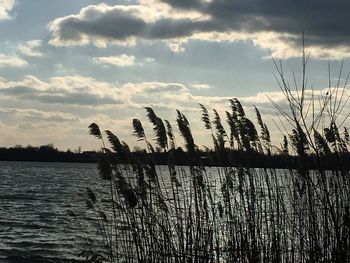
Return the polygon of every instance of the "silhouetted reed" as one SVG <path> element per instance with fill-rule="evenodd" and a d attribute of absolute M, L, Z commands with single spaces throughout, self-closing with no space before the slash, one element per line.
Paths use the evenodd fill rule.
<path fill-rule="evenodd" d="M 137 118 L 132 121 L 135 136 L 138 141 L 144 142 L 148 153 L 146 160 L 140 160 L 130 153 L 129 147 L 110 131 L 105 131 L 112 150 L 106 148 L 102 134 L 97 124 L 89 125 L 90 133 L 101 140 L 102 150 L 99 155 L 98 170 L 100 177 L 108 183 L 108 195 L 95 195 L 92 189 L 87 188 L 87 208 L 94 213 L 94 220 L 97 224 L 102 246 L 91 246 L 81 254 L 92 262 L 307 262 L 350 262 L 350 180 L 348 166 L 342 164 L 347 160 L 349 136 L 346 127 L 342 133 L 338 130 L 348 116 L 339 121 L 348 98 L 345 91 L 346 84 L 341 85 L 341 72 L 335 86 L 330 85 L 327 94 L 318 96 L 307 88 L 305 75 L 308 58 L 303 51 L 302 81 L 299 87 L 296 83 L 293 91 L 285 79 L 281 64 L 274 60 L 277 71 L 276 78 L 288 103 L 288 110 L 271 101 L 291 128 L 289 132 L 286 124 L 281 147 L 272 146 L 269 130 L 258 109 L 254 107 L 259 131 L 247 116 L 239 100 L 235 98 L 229 101 L 230 110 L 226 114 L 229 133 L 225 130 L 218 112 L 213 110 L 213 121 L 205 105 L 200 104 L 203 123 L 213 141 L 215 158 L 224 164 L 238 164 L 229 153 L 228 148 L 244 152 L 265 154 L 269 156 L 279 154 L 297 156 L 297 169 L 252 168 L 242 165 L 234 167 L 227 165 L 219 167 L 207 167 L 201 164 L 201 156 L 194 139 L 188 119 L 182 112 L 177 111 L 177 126 L 189 157 L 188 166 L 176 166 L 174 153 L 176 145 L 175 136 L 170 122 L 160 119 L 152 108 L 146 107 L 147 116 L 153 127 L 155 147 L 168 152 L 168 166 L 157 166 L 154 158 L 155 148 L 146 136 L 142 123 Z M 307 161 L 311 154 L 316 161 L 315 169 L 309 171 Z M 334 170 L 325 170 L 324 160 L 335 163 Z M 120 164 L 119 157 L 126 163 Z"/>

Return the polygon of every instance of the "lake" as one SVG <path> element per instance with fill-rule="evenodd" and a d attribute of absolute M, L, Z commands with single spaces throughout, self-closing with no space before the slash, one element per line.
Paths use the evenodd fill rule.
<path fill-rule="evenodd" d="M 296 263 L 301 259 L 308 260 L 308 247 L 301 246 L 311 238 L 315 238 L 319 242 L 318 247 L 324 247 L 323 258 L 331 259 L 334 254 L 332 247 L 340 246 L 335 239 L 335 229 L 332 224 L 340 225 L 346 235 L 349 196 L 348 191 L 350 184 L 347 176 L 343 176 L 339 173 L 326 173 L 330 176 L 318 176 L 312 171 L 309 177 L 303 177 L 295 171 L 280 170 L 251 169 L 241 174 L 238 169 L 208 168 L 194 173 L 205 175 L 211 194 L 206 196 L 210 202 L 203 206 L 204 211 L 208 205 L 213 213 L 207 218 L 210 226 L 214 226 L 220 241 L 224 243 L 231 234 L 227 229 L 232 226 L 239 245 L 246 236 L 247 231 L 255 237 L 249 240 L 259 240 L 257 251 L 269 251 L 275 234 L 281 234 L 279 257 L 284 258 L 283 262 L 289 262 L 291 257 Z M 86 216 L 90 219 L 92 214 L 86 208 L 86 187 L 91 187 L 102 200 L 102 206 L 106 203 L 103 199 L 103 192 L 108 193 L 108 181 L 101 180 L 97 173 L 96 164 L 9 162 L 0 162 L 0 262 L 30 262 L 41 263 L 68 262 L 78 259 L 78 255 L 83 249 L 84 240 L 81 229 L 100 244 L 101 236 L 96 234 L 96 228 L 91 226 L 89 220 L 78 220 L 84 224 L 80 228 L 68 215 L 68 211 L 72 211 L 82 219 Z M 170 220 L 171 224 L 177 220 L 186 223 L 189 228 L 193 227 L 192 221 L 188 221 L 186 206 L 193 203 L 193 190 L 188 167 L 176 167 L 177 177 L 183 186 L 178 202 L 178 210 L 174 210 L 174 200 L 168 166 L 157 166 L 156 170 L 161 179 L 160 184 L 171 215 Z M 132 213 L 148 212 L 156 218 L 163 215 L 163 219 L 170 219 L 164 216 L 164 210 L 149 210 L 148 206 L 138 205 Z M 170 231 L 174 236 L 170 240 L 175 247 L 181 245 L 181 232 Z M 225 204 L 225 193 L 229 193 L 229 202 L 219 217 L 219 205 Z M 332 208 L 338 216 L 331 225 L 330 212 Z M 152 230 L 159 226 L 160 220 L 154 227 L 152 219 L 149 223 Z M 133 185 L 138 185 L 134 177 L 130 177 Z M 120 227 L 121 231 L 128 231 L 132 228 Z M 127 170 L 124 165 L 119 168 L 123 173 Z M 315 226 L 316 235 L 312 232 L 311 223 Z M 328 207 L 326 201 L 338 205 Z M 149 237 L 140 231 L 140 238 Z M 299 251 L 294 250 L 294 244 L 298 244 Z M 214 215 L 216 224 L 210 223 Z M 132 217 L 139 223 L 141 218 Z M 228 221 L 228 215 L 235 220 Z M 125 235 L 115 235 L 123 239 Z M 322 190 L 323 185 L 327 186 L 326 190 Z M 146 195 L 143 201 L 148 202 Z M 124 210 L 118 210 L 122 215 Z M 206 216 L 206 212 L 199 215 Z M 157 228 L 161 232 L 164 228 Z M 336 244 L 331 246 L 329 242 Z M 221 249 L 221 243 L 217 246 Z"/>
<path fill-rule="evenodd" d="M 78 259 L 78 255 L 83 249 L 83 237 L 79 228 L 68 215 L 68 209 L 79 215 L 84 215 L 85 211 L 86 187 L 90 187 L 99 193 L 103 192 L 103 185 L 105 181 L 99 179 L 96 168 L 96 164 L 66 163 L 15 162 L 0 162 L 0 252 L 0 262 L 25 262 L 29 259 L 33 262 L 63 262 L 59 260 L 70 260 Z M 171 189 L 166 167 L 157 166 L 165 177 L 164 188 Z M 207 168 L 208 176 L 216 181 L 218 172 L 216 168 L 211 169 Z M 90 237 L 94 237 L 95 229 L 84 224 L 84 230 L 88 232 Z M 17 257 L 10 261 L 9 257 Z"/>
<path fill-rule="evenodd" d="M 41 262 L 58 262 L 58 259 L 76 259 L 81 249 L 80 245 L 82 240 L 78 237 L 80 233 L 67 214 L 67 209 L 80 214 L 85 210 L 85 188 L 89 186 L 97 187 L 101 182 L 96 173 L 96 164 L 58 163 L 3 162 L 0 163 L 0 262 L 11 262 L 6 258 L 16 256 L 13 262 L 19 262 L 24 259 L 40 257 L 47 258 Z"/>

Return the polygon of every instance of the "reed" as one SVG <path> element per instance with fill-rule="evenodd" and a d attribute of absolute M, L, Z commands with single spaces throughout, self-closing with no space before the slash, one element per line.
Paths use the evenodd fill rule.
<path fill-rule="evenodd" d="M 308 57 L 303 49 L 301 82 L 292 89 L 286 80 L 283 71 L 282 64 L 273 59 L 277 71 L 276 79 L 288 103 L 288 110 L 271 101 L 290 127 L 290 132 L 286 127 L 281 147 L 272 146 L 269 130 L 257 108 L 255 110 L 259 131 L 247 116 L 239 100 L 235 98 L 229 101 L 229 109 L 226 114 L 229 131 L 225 130 L 222 120 L 217 111 L 213 109 L 213 120 L 205 106 L 200 104 L 204 127 L 213 140 L 214 154 L 218 164 L 233 164 L 209 168 L 201 163 L 201 153 L 196 145 L 188 119 L 182 112 L 177 111 L 177 127 L 188 155 L 188 166 L 177 166 L 175 153 L 176 141 L 172 126 L 169 121 L 163 121 L 150 107 L 146 108 L 147 117 L 153 126 L 154 144 L 146 137 L 141 120 L 133 119 L 134 134 L 138 140 L 144 142 L 148 153 L 146 160 L 141 160 L 131 153 L 127 144 L 110 131 L 103 134 L 97 124 L 91 124 L 89 128 L 91 134 L 101 140 L 102 150 L 99 155 L 98 170 L 100 177 L 107 182 L 108 195 L 96 196 L 92 189 L 87 189 L 87 208 L 92 214 L 98 229 L 102 246 L 91 246 L 81 254 L 90 262 L 340 262 L 350 262 L 350 177 L 348 165 L 344 165 L 348 160 L 349 135 L 346 128 L 340 133 L 340 128 L 346 122 L 348 115 L 342 114 L 348 99 L 345 89 L 347 80 L 341 85 L 342 68 L 335 86 L 329 80 L 329 88 L 326 94 L 318 96 L 307 88 L 306 77 Z M 234 159 L 232 150 L 254 154 L 296 156 L 297 160 L 296 169 L 252 168 Z M 167 153 L 169 163 L 165 166 L 156 166 L 155 146 Z M 308 163 L 310 155 L 316 161 L 311 171 Z M 325 163 L 334 163 L 332 170 L 326 170 Z M 110 149 L 105 147 L 104 136 L 111 145 Z"/>

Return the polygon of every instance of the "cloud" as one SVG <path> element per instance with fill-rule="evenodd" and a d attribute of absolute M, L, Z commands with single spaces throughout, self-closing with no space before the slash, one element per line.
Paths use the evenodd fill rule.
<path fill-rule="evenodd" d="M 122 89 L 126 91 L 127 91 L 128 94 L 133 95 L 142 95 L 148 96 L 148 94 L 162 93 L 171 94 L 186 91 L 187 89 L 184 84 L 176 83 L 175 83 L 153 82 L 143 82 L 139 83 L 128 83 L 124 84 Z"/>
<path fill-rule="evenodd" d="M 188 111 L 198 111 L 198 103 L 223 111 L 228 109 L 230 96 L 213 96 L 193 95 L 191 91 L 196 90 L 208 89 L 210 87 L 206 84 L 192 84 L 188 86 L 180 83 L 150 82 L 126 83 L 118 85 L 99 81 L 92 78 L 85 77 L 78 75 L 51 78 L 47 81 L 43 81 L 33 76 L 27 76 L 21 81 L 15 82 L 0 78 L 0 94 L 3 99 L 22 101 L 35 101 L 44 104 L 52 104 L 69 105 L 94 108 L 107 109 L 111 107 L 125 111 L 126 108 L 132 111 L 139 110 L 146 106 L 151 106 L 169 112 L 175 112 L 175 109 L 185 109 Z M 252 96 L 239 98 L 243 104 L 251 106 L 256 105 L 260 108 L 265 109 L 265 112 L 276 112 L 269 98 L 273 98 L 275 102 L 281 105 L 286 105 L 286 100 L 282 92 L 264 92 Z M 306 91 L 306 95 L 310 93 Z"/>
<path fill-rule="evenodd" d="M 66 104 L 80 106 L 102 107 L 107 106 L 120 106 L 124 107 L 127 105 L 138 108 L 143 107 L 146 98 L 157 98 L 170 93 L 180 93 L 188 90 L 184 85 L 177 83 L 149 82 L 129 83 L 119 85 L 98 81 L 92 78 L 79 75 L 56 77 L 51 78 L 46 82 L 28 74 L 22 81 L 9 81 L 0 77 L 0 95 L 9 99 L 37 101 L 42 103 L 59 104 Z M 144 101 L 134 101 L 136 98 L 142 98 Z"/>
<path fill-rule="evenodd" d="M 85 77 L 78 75 L 51 78 L 47 81 L 43 81 L 33 76 L 26 76 L 22 81 L 9 81 L 0 77 L 0 95 L 2 100 L 15 101 L 20 105 L 22 101 L 38 102 L 38 107 L 42 107 L 46 104 L 54 104 L 64 106 L 63 109 L 67 105 L 81 107 L 76 110 L 83 109 L 85 111 L 94 111 L 98 109 L 99 112 L 114 110 L 123 112 L 124 117 L 127 111 L 128 114 L 137 112 L 146 106 L 150 106 L 167 114 L 174 113 L 176 109 L 184 110 L 188 112 L 199 112 L 198 103 L 202 103 L 209 108 L 215 108 L 224 115 L 224 111 L 229 109 L 229 101 L 233 97 L 226 96 L 206 95 L 194 95 L 194 90 L 197 89 L 201 90 L 210 88 L 207 84 L 191 84 L 187 86 L 181 83 L 151 82 L 144 82 L 117 84 L 102 82 L 92 78 Z M 240 97 L 238 98 L 245 107 L 251 108 L 255 105 L 265 114 L 272 118 L 277 116 L 278 112 L 270 100 L 270 98 L 282 108 L 286 111 L 289 111 L 287 101 L 284 95 L 281 91 L 261 92 L 253 96 Z M 313 90 L 305 90 L 305 104 L 308 104 L 314 95 L 315 101 L 325 101 L 321 96 L 325 96 L 327 90 L 321 89 L 312 95 Z M 31 112 L 31 116 L 43 119 L 47 118 L 47 121 L 59 122 L 60 118 L 66 122 L 70 120 L 74 120 L 74 116 L 68 115 L 56 116 L 35 114 Z M 10 110 L 5 109 L 0 112 L 0 117 Z M 347 90 L 343 94 L 346 99 L 350 94 Z"/>
<path fill-rule="evenodd" d="M 0 144 L 9 147 L 17 144 L 28 145 L 41 145 L 50 143 L 54 143 L 65 150 L 72 147 L 76 148 L 89 138 L 86 131 L 86 137 L 82 136 L 76 132 L 76 129 L 87 127 L 86 121 L 82 118 L 70 113 L 55 111 L 46 111 L 30 108 L 8 108 L 4 107 L 0 109 Z"/>
<path fill-rule="evenodd" d="M 122 67 L 131 66 L 135 65 L 136 61 L 136 60 L 135 56 L 129 56 L 125 54 L 123 54 L 118 56 L 100 57 L 94 57 L 93 60 L 98 64 L 106 65 L 117 66 Z"/>
<path fill-rule="evenodd" d="M 184 46 L 183 48 L 183 43 L 179 42 L 170 42 L 168 43 L 167 44 L 167 45 L 172 52 L 177 53 L 184 52 L 185 50 Z"/>
<path fill-rule="evenodd" d="M 10 12 L 13 8 L 15 3 L 15 0 L 1 0 L 0 3 L 0 20 L 4 20 L 9 19 L 11 18 L 10 13 Z"/>
<path fill-rule="evenodd" d="M 23 54 L 27 56 L 34 57 L 39 57 L 45 55 L 37 49 L 40 47 L 41 47 L 42 41 L 40 40 L 29 40 L 31 41 L 27 41 L 23 44 L 21 44 L 18 46 L 18 50 Z"/>
<path fill-rule="evenodd" d="M 198 90 L 203 90 L 208 89 L 211 87 L 207 84 L 192 84 L 189 86 L 193 89 Z"/>
<path fill-rule="evenodd" d="M 58 123 L 65 122 L 70 122 L 70 123 L 78 121 L 79 119 L 78 117 L 72 114 L 55 111 L 41 111 L 34 109 L 28 109 L 8 108 L 1 108 L 0 113 L 1 119 L 6 122 L 10 120 L 16 119 L 16 122 L 20 121 L 33 122 L 37 123 L 38 122 L 54 122 Z"/>
<path fill-rule="evenodd" d="M 6 107 L 0 108 L 0 135 L 2 145 L 27 144 L 38 144 L 54 142 L 64 148 L 83 146 L 91 149 L 91 143 L 85 141 L 88 136 L 87 126 L 92 122 L 97 122 L 102 129 L 116 130 L 117 134 L 128 141 L 137 142 L 131 135 L 132 131 L 131 121 L 135 116 L 145 122 L 145 127 L 152 137 L 152 129 L 146 120 L 144 106 L 152 106 L 159 116 L 171 121 L 176 131 L 176 109 L 183 111 L 189 119 L 195 134 L 196 142 L 207 144 L 208 135 L 203 131 L 200 119 L 201 112 L 198 103 L 204 104 L 213 117 L 211 108 L 217 109 L 222 118 L 223 124 L 226 128 L 225 112 L 230 110 L 229 100 L 230 96 L 213 96 L 193 95 L 194 89 L 207 89 L 209 85 L 200 83 L 185 85 L 180 83 L 150 82 L 115 84 L 103 82 L 90 78 L 77 75 L 72 76 L 56 77 L 44 81 L 32 76 L 26 76 L 22 81 L 9 81 L 0 77 L 0 93 L 1 101 L 11 102 L 17 100 L 17 105 L 35 105 L 36 109 L 22 109 Z M 258 93 L 254 96 L 238 98 L 241 102 L 249 118 L 254 122 L 255 114 L 252 106 L 256 105 L 262 114 L 264 119 L 268 124 L 272 134 L 277 132 L 272 119 L 279 123 L 277 116 L 281 116 L 268 98 L 270 97 L 281 107 L 287 111 L 289 110 L 286 100 L 281 91 Z M 80 106 L 75 108 L 74 114 L 56 111 L 45 111 L 49 106 L 45 103 L 64 111 L 71 105 Z M 305 100 L 306 106 L 312 97 L 312 90 L 305 90 Z M 319 100 L 317 96 L 326 94 L 326 90 L 315 91 L 315 100 Z M 344 94 L 344 101 L 350 94 L 347 90 Z M 344 107 L 344 113 L 349 112 L 348 107 Z M 28 99 L 30 103 L 20 103 Z M 344 117 L 340 115 L 339 120 Z M 86 133 L 86 137 L 81 135 Z"/>
<path fill-rule="evenodd" d="M 24 59 L 20 58 L 15 55 L 9 55 L 1 53 L 0 54 L 0 68 L 4 67 L 21 68 L 29 65 L 28 64 Z"/>
<path fill-rule="evenodd" d="M 80 105 L 90 106 L 113 105 L 122 104 L 123 101 L 114 85 L 103 82 L 99 82 L 92 78 L 83 77 L 79 75 L 60 77 L 56 77 L 52 78 L 47 82 L 42 81 L 33 76 L 28 75 L 21 81 L 13 82 L 2 79 L 0 79 L 0 94 L 14 99 L 40 101 L 38 102 L 46 103 Z"/>
<path fill-rule="evenodd" d="M 153 58 L 148 57 L 141 59 L 136 58 L 136 57 L 131 55 L 131 56 L 124 54 L 117 56 L 96 57 L 93 58 L 93 61 L 98 64 L 109 67 L 109 66 L 122 67 L 138 66 L 142 66 L 146 63 L 151 63 L 155 61 L 155 59 Z"/>
<path fill-rule="evenodd" d="M 187 37 L 191 36 L 194 30 L 204 30 L 206 25 L 204 20 L 200 20 L 196 14 L 192 12 L 181 12 L 183 13 L 170 12 L 169 8 L 159 5 L 152 6 L 142 5 L 121 5 L 109 6 L 104 3 L 99 5 L 91 5 L 80 10 L 79 14 L 58 18 L 50 23 L 49 28 L 52 33 L 52 38 L 49 43 L 58 46 L 81 45 L 91 43 L 104 48 L 108 43 L 115 44 L 131 45 L 135 44 L 137 40 L 153 41 L 154 40 L 175 39 L 181 37 Z"/>
<path fill-rule="evenodd" d="M 301 34 L 305 30 L 305 43 L 311 48 L 313 57 L 324 59 L 350 58 L 350 30 L 348 26 L 350 19 L 347 12 L 350 8 L 350 2 L 339 0 L 331 2 L 325 0 L 295 1 L 282 2 L 278 0 L 273 0 L 268 2 L 262 1 L 241 0 L 235 1 L 228 0 L 216 1 L 192 0 L 148 0 L 144 0 L 134 5 L 120 5 L 110 6 L 105 4 L 91 5 L 81 9 L 78 14 L 55 19 L 49 26 L 52 36 L 50 43 L 57 46 L 72 45 L 85 45 L 90 43 L 104 48 L 109 44 L 131 45 L 141 42 L 164 41 L 173 52 L 183 52 L 186 41 L 193 39 L 205 41 L 231 41 L 250 40 L 259 48 L 270 49 L 275 57 L 286 58 L 300 56 Z"/>
<path fill-rule="evenodd" d="M 18 81 L 10 81 L 0 77 L 0 97 L 9 101 L 35 101 L 44 104 L 50 104 L 71 105 L 75 106 L 107 108 L 111 107 L 123 109 L 127 107 L 134 110 L 142 108 L 147 105 L 151 105 L 174 110 L 177 108 L 191 108 L 196 107 L 196 97 L 193 96 L 190 91 L 193 87 L 189 88 L 180 83 L 171 83 L 152 81 L 154 82 L 143 82 L 116 84 L 99 81 L 95 79 L 79 75 L 56 77 L 51 78 L 47 81 L 43 81 L 33 76 L 29 75 Z M 204 84 L 199 87 L 205 88 Z"/>

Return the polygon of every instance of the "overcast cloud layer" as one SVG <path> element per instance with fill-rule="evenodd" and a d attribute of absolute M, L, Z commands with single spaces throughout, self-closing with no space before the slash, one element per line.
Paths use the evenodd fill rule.
<path fill-rule="evenodd" d="M 80 146 L 85 150 L 98 148 L 98 142 L 88 135 L 87 126 L 92 122 L 98 122 L 102 129 L 110 129 L 133 146 L 136 142 L 132 135 L 131 122 L 132 118 L 141 118 L 151 138 L 153 129 L 146 122 L 144 106 L 152 106 L 160 117 L 168 119 L 175 127 L 176 109 L 183 111 L 188 117 L 196 135 L 196 144 L 208 146 L 206 130 L 201 129 L 199 103 L 217 109 L 224 120 L 225 110 L 229 109 L 228 99 L 238 97 L 246 107 L 247 114 L 254 118 L 253 104 L 258 106 L 270 127 L 272 135 L 281 136 L 272 119 L 279 121 L 268 97 L 272 98 L 283 107 L 287 105 L 272 74 L 276 71 L 270 57 L 270 53 L 284 63 L 286 76 L 292 83 L 293 73 L 300 84 L 301 35 L 304 30 L 307 51 L 311 50 L 310 66 L 307 71 L 308 77 L 307 95 L 311 97 L 311 87 L 323 95 L 328 84 L 328 70 L 327 59 L 331 61 L 331 83 L 338 76 L 340 61 L 344 59 L 344 77 L 347 72 L 350 55 L 349 2 L 336 0 L 331 2 L 323 0 L 295 1 L 255 0 L 107 0 L 103 2 L 96 0 L 62 0 L 58 1 L 36 0 L 0 0 L 0 146 L 54 144 L 61 149 L 76 149 Z"/>

